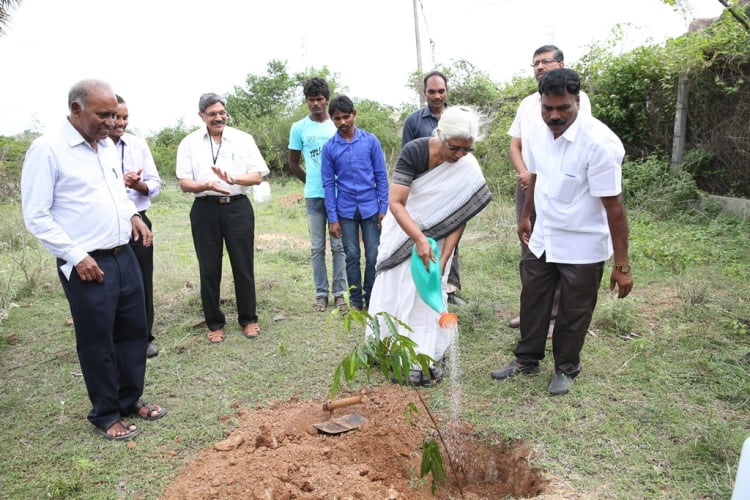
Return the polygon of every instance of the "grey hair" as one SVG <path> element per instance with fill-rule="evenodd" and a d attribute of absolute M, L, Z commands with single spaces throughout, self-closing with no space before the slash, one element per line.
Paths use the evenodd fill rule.
<path fill-rule="evenodd" d="M 215 93 L 204 93 L 199 100 L 199 112 L 203 113 L 209 107 L 219 102 L 226 107 L 226 102 L 224 98 L 219 95 Z"/>
<path fill-rule="evenodd" d="M 480 122 L 480 117 L 471 107 L 454 105 L 446 108 L 442 113 L 436 129 L 436 135 L 442 141 L 449 139 L 467 139 L 475 141 L 481 139 Z"/>
<path fill-rule="evenodd" d="M 79 104 L 79 105 L 83 110 L 90 94 L 95 88 L 103 87 L 112 92 L 111 86 L 106 82 L 96 79 L 86 79 L 80 81 L 73 85 L 69 91 L 68 98 L 68 106 L 71 110 L 74 102 Z"/>

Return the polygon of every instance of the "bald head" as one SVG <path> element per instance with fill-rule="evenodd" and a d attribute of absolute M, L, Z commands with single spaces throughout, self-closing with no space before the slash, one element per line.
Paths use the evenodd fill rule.
<path fill-rule="evenodd" d="M 70 122 L 88 143 L 95 149 L 98 141 L 107 138 L 109 130 L 113 127 L 118 108 L 117 99 L 110 85 L 100 80 L 88 79 L 80 81 L 72 86 L 69 92 L 68 103 L 70 111 L 69 118 Z"/>
<path fill-rule="evenodd" d="M 96 79 L 86 79 L 78 82 L 71 87 L 68 96 L 68 106 L 71 111 L 72 109 L 73 103 L 76 102 L 83 108 L 87 102 L 91 94 L 96 90 L 100 90 L 105 93 L 111 93 L 114 99 L 115 95 L 110 85 L 106 82 Z"/>

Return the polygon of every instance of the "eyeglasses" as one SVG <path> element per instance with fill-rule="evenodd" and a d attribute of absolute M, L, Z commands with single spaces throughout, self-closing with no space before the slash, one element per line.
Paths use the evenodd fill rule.
<path fill-rule="evenodd" d="M 541 64 L 547 65 L 555 62 L 559 62 L 559 61 L 555 59 L 546 58 L 534 61 L 533 62 L 530 66 L 532 67 L 536 67 L 540 65 Z"/>
<path fill-rule="evenodd" d="M 228 115 L 226 110 L 221 110 L 223 111 L 203 112 L 203 116 L 204 115 L 210 118 L 214 118 L 218 116 L 224 117 Z"/>
<path fill-rule="evenodd" d="M 457 151 L 462 151 L 468 153 L 470 153 L 474 151 L 474 147 L 470 146 L 466 147 L 456 145 L 452 145 L 446 141 L 447 147 L 449 150 L 454 152 Z"/>

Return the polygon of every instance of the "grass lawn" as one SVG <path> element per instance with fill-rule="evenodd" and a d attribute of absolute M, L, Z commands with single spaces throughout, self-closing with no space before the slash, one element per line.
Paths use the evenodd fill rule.
<path fill-rule="evenodd" d="M 629 298 L 618 301 L 607 289 L 610 266 L 606 268 L 595 319 L 583 350 L 583 371 L 570 395 L 551 398 L 545 389 L 552 374 L 551 358 L 543 361 L 541 374 L 497 383 L 488 373 L 509 361 L 518 333 L 506 324 L 517 312 L 520 287 L 518 275 L 519 250 L 512 199 L 499 197 L 469 225 L 461 244 L 462 295 L 470 304 L 460 308 L 459 364 L 464 416 L 483 435 L 525 439 L 535 451 L 534 465 L 564 480 L 584 498 L 729 498 L 742 444 L 750 432 L 750 339 L 746 319 L 750 319 L 750 223 L 733 218 L 695 219 L 690 222 L 657 222 L 645 214 L 631 213 L 631 257 L 636 287 Z M 237 403 L 251 407 L 292 397 L 324 399 L 336 365 L 362 337 L 360 332 L 347 333 L 338 320 L 311 310 L 314 295 L 301 184 L 295 182 L 285 187 L 273 183 L 272 201 L 256 205 L 256 279 L 262 339 L 252 342 L 243 338 L 236 322 L 230 269 L 227 258 L 222 285 L 227 315 L 227 341 L 209 346 L 202 326 L 197 267 L 188 220 L 191 199 L 172 184 L 165 187 L 149 214 L 154 223 L 156 256 L 156 342 L 163 352 L 148 362 L 144 399 L 169 407 L 169 417 L 156 423 L 140 422 L 141 433 L 131 445 L 109 442 L 95 435 L 85 418 L 89 405 L 76 356 L 73 329 L 65 324 L 70 312 L 55 273 L 54 260 L 23 230 L 18 203 L 0 205 L 4 224 L 0 231 L 0 445 L 5 464 L 0 471 L 0 498 L 78 498 L 157 497 L 179 468 L 199 451 L 224 438 Z M 448 412 L 451 399 L 445 383 L 426 393 L 435 412 Z"/>

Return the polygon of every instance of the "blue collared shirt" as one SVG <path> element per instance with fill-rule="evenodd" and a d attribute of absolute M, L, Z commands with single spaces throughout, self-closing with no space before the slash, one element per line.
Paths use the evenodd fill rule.
<path fill-rule="evenodd" d="M 409 115 L 405 121 L 402 133 L 402 147 L 412 140 L 422 137 L 430 137 L 437 126 L 439 121 L 437 117 L 432 112 L 429 105 L 421 108 Z"/>
<path fill-rule="evenodd" d="M 325 201 L 329 222 L 338 222 L 339 217 L 353 219 L 358 208 L 361 218 L 368 218 L 378 213 L 386 214 L 388 206 L 388 183 L 384 152 L 380 143 L 375 135 L 355 127 L 355 134 L 350 142 L 345 139 L 337 132 L 323 147 L 321 170 L 325 195 Z"/>

